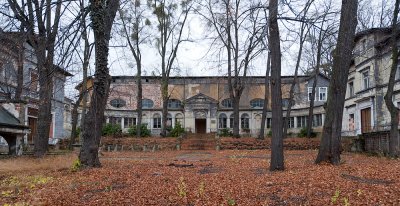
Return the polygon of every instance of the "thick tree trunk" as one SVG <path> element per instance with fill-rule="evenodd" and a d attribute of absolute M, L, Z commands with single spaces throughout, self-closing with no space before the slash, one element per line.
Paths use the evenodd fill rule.
<path fill-rule="evenodd" d="M 94 80 L 93 90 L 90 107 L 85 119 L 85 124 L 82 130 L 82 147 L 79 156 L 79 160 L 84 167 L 100 167 L 101 165 L 98 156 L 98 152 L 101 136 L 101 131 L 104 120 L 104 112 L 108 97 L 111 78 L 109 74 L 108 62 L 109 44 L 111 28 L 119 5 L 119 1 L 106 1 L 104 0 L 100 1 L 90 0 L 90 12 L 95 40 L 95 64 L 96 68 Z"/>
<path fill-rule="evenodd" d="M 18 41 L 18 46 L 17 44 L 18 49 L 17 66 L 17 86 L 15 94 L 15 99 L 17 100 L 21 100 L 23 89 L 23 80 L 24 76 L 23 72 L 24 66 L 24 55 L 25 51 L 24 47 L 24 43 L 26 40 L 23 28 L 21 25 L 20 35 L 20 39 Z"/>
<path fill-rule="evenodd" d="M 36 52 L 38 59 L 39 81 L 40 90 L 39 91 L 39 103 L 38 116 L 37 133 L 34 140 L 34 155 L 37 157 L 41 157 L 45 155 L 48 149 L 48 143 L 50 128 L 52 120 L 51 109 L 52 105 L 53 85 L 53 63 L 52 58 L 49 53 L 46 61 L 45 48 L 41 48 Z"/>
<path fill-rule="evenodd" d="M 268 51 L 267 60 L 267 66 L 265 79 L 264 86 L 265 90 L 264 97 L 264 104 L 262 112 L 261 126 L 261 130 L 258 138 L 260 139 L 264 139 L 265 137 L 265 131 L 267 116 L 268 107 L 269 99 L 269 94 L 270 86 L 269 81 L 270 77 L 269 76 L 271 67 L 270 62 L 270 54 Z"/>
<path fill-rule="evenodd" d="M 392 48 L 392 63 L 389 80 L 387 91 L 386 95 L 384 97 L 386 105 L 390 113 L 391 119 L 391 123 L 389 143 L 389 155 L 392 157 L 399 157 L 400 153 L 399 142 L 399 132 L 398 127 L 399 123 L 398 114 L 398 108 L 394 105 L 393 100 L 393 93 L 397 68 L 399 62 L 398 57 L 399 50 L 397 44 L 397 38 L 398 30 L 397 21 L 399 10 L 399 4 L 400 0 L 396 0 L 395 5 L 392 26 L 391 46 Z"/>
<path fill-rule="evenodd" d="M 270 0 L 269 3 L 269 43 L 271 54 L 271 86 L 272 120 L 272 132 L 271 153 L 271 157 L 270 170 L 273 171 L 280 170 L 284 170 L 283 138 L 283 132 L 282 125 L 283 121 L 282 114 L 282 103 L 281 80 L 281 56 L 280 43 L 279 28 L 277 20 L 278 10 L 278 0 Z"/>
<path fill-rule="evenodd" d="M 240 136 L 240 124 L 239 107 L 240 97 L 239 97 L 235 95 L 232 100 L 233 112 L 234 119 L 233 122 L 233 135 L 235 138 L 239 138 Z"/>
<path fill-rule="evenodd" d="M 168 106 L 168 101 L 169 97 L 168 92 L 168 80 L 167 78 L 163 78 L 161 84 L 162 102 L 162 128 L 161 135 L 162 137 L 166 137 L 167 135 L 167 124 Z"/>
<path fill-rule="evenodd" d="M 349 0 L 347 1 L 342 1 L 342 7 L 341 12 L 339 32 L 337 44 L 333 57 L 333 67 L 332 76 L 328 92 L 328 95 L 326 111 L 326 116 L 324 124 L 321 142 L 318 155 L 315 162 L 317 163 L 326 162 L 337 165 L 340 163 L 340 153 L 341 148 L 340 141 L 343 115 L 344 103 L 349 69 L 352 57 L 352 52 L 354 41 L 355 30 L 357 23 L 357 8 L 358 0 Z"/>

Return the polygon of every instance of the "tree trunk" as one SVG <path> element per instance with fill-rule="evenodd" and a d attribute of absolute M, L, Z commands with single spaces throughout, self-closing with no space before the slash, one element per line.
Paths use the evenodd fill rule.
<path fill-rule="evenodd" d="M 104 0 L 100 1 L 90 0 L 90 12 L 95 41 L 95 68 L 96 68 L 90 107 L 85 119 L 85 124 L 82 130 L 82 137 L 83 141 L 81 150 L 79 156 L 79 160 L 84 167 L 100 167 L 101 165 L 98 156 L 98 152 L 101 136 L 101 131 L 104 120 L 104 111 L 106 106 L 111 78 L 109 74 L 108 61 L 109 46 L 110 34 L 115 16 L 119 5 L 119 1 L 106 1 Z"/>
<path fill-rule="evenodd" d="M 264 104 L 262 112 L 261 127 L 260 133 L 258 138 L 260 139 L 264 139 L 265 137 L 265 128 L 266 124 L 268 107 L 269 99 L 269 92 L 270 88 L 269 81 L 269 75 L 271 67 L 270 64 L 270 54 L 268 51 L 267 60 L 267 66 L 265 79 L 264 86 L 265 90 L 264 97 Z"/>
<path fill-rule="evenodd" d="M 233 122 L 233 137 L 238 138 L 240 137 L 240 122 L 239 109 L 240 97 L 239 97 L 236 95 L 235 95 L 232 100 L 233 112 L 234 119 Z"/>
<path fill-rule="evenodd" d="M 48 143 L 51 121 L 52 121 L 51 108 L 52 99 L 53 91 L 53 63 L 52 59 L 49 53 L 46 61 L 45 48 L 41 47 L 36 53 L 38 58 L 39 82 L 40 89 L 39 92 L 39 100 L 38 119 L 37 128 L 35 137 L 34 142 L 34 155 L 37 157 L 41 157 L 45 155 L 48 149 Z M 49 57 L 52 60 L 48 60 Z"/>
<path fill-rule="evenodd" d="M 318 78 L 318 76 L 320 72 L 319 68 L 320 68 L 321 57 L 321 53 L 323 37 L 323 30 L 321 29 L 319 35 L 318 39 L 317 48 L 317 53 L 316 66 L 313 79 L 312 91 L 311 95 L 310 102 L 309 112 L 307 120 L 307 137 L 311 139 L 311 135 L 313 123 L 313 116 L 315 100 L 316 89 Z M 323 19 L 323 21 L 326 20 L 325 19 L 325 15 Z M 323 24 L 321 26 L 322 29 L 324 22 L 321 23 Z"/>
<path fill-rule="evenodd" d="M 84 91 L 80 91 L 83 92 L 82 102 L 81 121 L 80 128 L 82 129 L 85 124 L 85 121 L 87 109 L 87 102 L 88 98 L 87 85 L 88 72 L 89 64 L 91 53 L 90 44 L 88 39 L 88 35 L 86 27 L 86 15 L 82 15 L 81 19 L 82 25 L 82 38 L 84 41 L 84 47 L 83 68 L 83 85 Z M 85 8 L 84 1 L 81 1 L 81 12 L 83 13 L 85 12 Z M 78 107 L 80 103 L 81 102 L 79 102 Z"/>
<path fill-rule="evenodd" d="M 78 108 L 82 99 L 82 97 L 86 94 L 84 94 L 81 92 L 79 96 L 74 105 L 71 116 L 72 116 L 71 121 L 72 127 L 71 132 L 70 139 L 68 147 L 69 150 L 73 150 L 73 144 L 75 143 L 77 136 L 77 130 L 78 112 Z M 86 91 L 83 92 L 86 93 Z"/>
<path fill-rule="evenodd" d="M 352 57 L 352 52 L 354 41 L 355 30 L 357 23 L 357 8 L 358 0 L 349 0 L 347 1 L 342 1 L 340 24 L 337 45 L 333 55 L 333 67 L 332 76 L 328 92 L 328 95 L 326 111 L 326 116 L 324 124 L 321 142 L 318 155 L 315 162 L 317 163 L 326 162 L 337 165 L 340 163 L 340 154 L 341 150 L 340 141 L 343 115 L 344 103 L 349 69 Z"/>
<path fill-rule="evenodd" d="M 302 23 L 300 34 L 300 42 L 298 54 L 295 68 L 294 77 L 293 81 L 290 88 L 289 95 L 289 101 L 288 106 L 286 112 L 286 116 L 285 121 L 283 127 L 283 137 L 285 138 L 287 135 L 288 123 L 290 119 L 291 110 L 293 105 L 294 97 L 294 92 L 295 86 L 298 81 L 298 71 L 300 64 L 302 54 L 304 39 L 304 23 Z"/>
<path fill-rule="evenodd" d="M 138 114 L 137 121 L 137 127 L 136 125 L 137 131 L 137 137 L 140 138 L 141 136 L 142 115 L 142 90 L 141 73 L 141 64 L 138 64 L 137 67 L 137 77 L 136 75 L 137 83 L 137 116 Z"/>
<path fill-rule="evenodd" d="M 162 81 L 161 84 L 162 102 L 162 128 L 161 135 L 162 137 L 166 137 L 167 135 L 167 124 L 168 106 L 168 101 L 169 97 L 168 92 L 168 80 L 166 77 L 161 80 Z"/>
<path fill-rule="evenodd" d="M 389 153 L 390 157 L 399 157 L 400 153 L 399 142 L 399 133 L 398 126 L 399 122 L 398 115 L 398 108 L 394 105 L 393 100 L 393 93 L 397 68 L 399 61 L 398 62 L 399 54 L 398 56 L 399 51 L 398 49 L 396 37 L 398 32 L 397 20 L 399 11 L 399 4 L 400 0 L 396 0 L 394 10 L 392 25 L 392 34 L 391 38 L 392 56 L 392 62 L 389 80 L 387 91 L 384 97 L 386 105 L 390 113 L 391 119 L 391 124 L 389 142 Z"/>
<path fill-rule="evenodd" d="M 23 72 L 24 66 L 24 54 L 25 52 L 24 43 L 26 40 L 24 32 L 23 26 L 21 26 L 20 31 L 20 38 L 18 41 L 18 46 L 17 44 L 18 49 L 17 66 L 17 86 L 15 94 L 15 99 L 17 100 L 21 100 L 23 89 L 23 80 L 24 76 Z"/>
<path fill-rule="evenodd" d="M 279 28 L 277 20 L 278 10 L 278 0 L 269 0 L 269 43 L 271 54 L 271 86 L 272 120 L 272 132 L 271 153 L 271 157 L 270 170 L 273 171 L 280 170 L 284 170 L 283 138 L 282 121 L 282 103 L 281 80 L 281 56 L 280 43 Z"/>

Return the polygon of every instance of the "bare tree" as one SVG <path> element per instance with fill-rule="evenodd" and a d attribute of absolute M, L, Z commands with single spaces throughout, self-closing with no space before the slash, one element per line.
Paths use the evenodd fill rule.
<path fill-rule="evenodd" d="M 341 147 L 340 142 L 344 104 L 348 74 L 352 57 L 352 51 L 354 43 L 354 37 L 357 24 L 357 10 L 358 0 L 350 0 L 346 1 L 342 1 L 340 24 L 337 45 L 333 55 L 333 67 L 332 76 L 328 92 L 326 111 L 326 116 L 323 128 L 321 143 L 315 163 L 328 162 L 336 165 L 340 163 L 340 159 Z"/>
<path fill-rule="evenodd" d="M 156 44 L 158 52 L 161 57 L 161 83 L 162 105 L 162 128 L 161 135 L 166 136 L 168 108 L 169 94 L 168 95 L 169 78 L 171 73 L 174 68 L 174 63 L 177 57 L 177 53 L 180 45 L 189 39 L 183 37 L 183 33 L 188 17 L 193 5 L 192 0 L 182 0 L 180 3 L 180 10 L 178 10 L 178 5 L 176 1 L 166 0 L 152 0 L 151 6 L 153 9 L 153 13 L 156 17 L 158 25 L 158 34 L 156 38 Z"/>
<path fill-rule="evenodd" d="M 104 111 L 109 93 L 110 79 L 108 64 L 109 44 L 113 22 L 119 7 L 119 0 L 112 1 L 102 0 L 90 0 L 90 14 L 95 41 L 95 75 L 93 83 L 93 92 L 91 98 L 91 103 L 85 119 L 85 124 L 82 130 L 82 138 L 83 142 L 81 150 L 80 149 L 79 160 L 84 167 L 99 167 L 101 166 L 98 155 L 98 150 L 101 137 L 101 130 L 104 120 Z"/>
<path fill-rule="evenodd" d="M 119 11 L 120 17 L 122 24 L 123 35 L 128 43 L 129 48 L 135 60 L 137 74 L 136 72 L 137 95 L 137 120 L 136 133 L 137 137 L 141 137 L 142 113 L 142 79 L 142 64 L 141 45 L 145 43 L 150 36 L 145 34 L 145 27 L 149 27 L 151 23 L 149 19 L 144 16 L 145 11 L 139 1 L 129 1 L 126 5 L 129 10 L 122 10 L 122 7 Z"/>
<path fill-rule="evenodd" d="M 393 13 L 392 25 L 392 29 L 391 40 L 390 39 L 392 50 L 392 63 L 390 72 L 389 81 L 386 94 L 384 97 L 386 105 L 390 113 L 391 119 L 391 125 L 389 141 L 389 155 L 392 157 L 397 157 L 400 155 L 399 136 L 398 123 L 399 125 L 398 112 L 399 114 L 398 108 L 394 105 L 393 100 L 393 94 L 395 79 L 399 61 L 399 51 L 397 37 L 398 39 L 399 30 L 398 17 L 400 0 L 396 0 Z"/>
<path fill-rule="evenodd" d="M 227 65 L 228 84 L 230 100 L 232 103 L 234 117 L 233 120 L 233 136 L 239 137 L 239 119 L 239 105 L 240 99 L 246 84 L 246 76 L 248 75 L 251 61 L 255 58 L 265 49 L 261 44 L 262 40 L 265 36 L 267 27 L 265 22 L 262 21 L 265 19 L 263 5 L 258 1 L 243 2 L 239 0 L 228 0 L 218 1 L 210 0 L 205 4 L 201 6 L 206 9 L 206 13 L 201 13 L 216 34 L 212 43 L 222 42 L 222 48 L 226 51 Z"/>
<path fill-rule="evenodd" d="M 305 6 L 303 10 L 303 14 L 300 20 L 301 20 L 300 24 L 299 43 L 299 48 L 296 63 L 294 74 L 294 77 L 290 87 L 289 96 L 289 102 L 286 111 L 286 116 L 285 121 L 283 127 L 283 136 L 286 137 L 287 135 L 287 131 L 290 118 L 291 110 L 294 103 L 294 94 L 295 86 L 298 82 L 298 71 L 300 67 L 300 64 L 303 50 L 303 46 L 306 38 L 305 38 L 308 34 L 310 30 L 308 24 L 310 23 L 305 21 L 308 11 L 313 1 L 308 1 Z"/>
<path fill-rule="evenodd" d="M 283 138 L 283 132 L 282 128 L 283 124 L 282 109 L 282 102 L 281 79 L 281 58 L 280 39 L 279 28 L 277 19 L 278 15 L 278 0 L 269 0 L 269 44 L 271 55 L 271 82 L 272 124 L 271 160 L 270 165 L 270 171 L 284 170 Z"/>
<path fill-rule="evenodd" d="M 48 146 L 49 131 L 51 120 L 48 116 L 51 112 L 51 103 L 53 91 L 54 58 L 56 37 L 58 32 L 60 19 L 62 12 L 61 6 L 62 8 L 63 0 L 58 0 L 54 1 L 50 0 L 43 1 L 35 0 L 30 0 L 25 3 L 24 1 L 12 0 L 7 0 L 15 16 L 26 30 L 28 39 L 34 48 L 37 59 L 37 65 L 39 73 L 39 83 L 40 87 L 39 94 L 39 98 L 40 104 L 38 117 L 37 134 L 34 143 L 35 156 L 40 157 L 46 153 Z"/>
<path fill-rule="evenodd" d="M 271 52 L 268 52 L 267 57 L 267 66 L 265 78 L 264 83 L 264 90 L 265 88 L 264 97 L 264 103 L 262 112 L 261 127 L 260 133 L 258 138 L 260 139 L 264 139 L 265 135 L 265 128 L 267 119 L 267 115 L 269 100 L 270 81 L 270 75 L 271 65 L 270 60 L 271 62 L 270 53 Z"/>

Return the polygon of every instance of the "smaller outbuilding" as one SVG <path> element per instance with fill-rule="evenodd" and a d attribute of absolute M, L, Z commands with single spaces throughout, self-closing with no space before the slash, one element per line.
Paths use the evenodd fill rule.
<path fill-rule="evenodd" d="M 2 106 L 0 106 L 0 136 L 4 138 L 5 139 L 7 143 L 9 148 L 8 153 L 10 155 L 22 155 L 22 146 L 24 138 L 25 135 L 30 133 L 30 131 L 29 127 L 22 124 L 21 123 L 19 119 L 17 118 Z"/>

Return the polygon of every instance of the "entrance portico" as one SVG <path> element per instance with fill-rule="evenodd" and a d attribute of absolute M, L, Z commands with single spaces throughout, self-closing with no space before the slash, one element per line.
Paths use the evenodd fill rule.
<path fill-rule="evenodd" d="M 185 110 L 186 116 L 185 114 L 187 124 L 186 125 L 187 130 L 193 131 L 196 133 L 204 133 L 215 132 L 217 131 L 216 124 L 216 116 L 218 101 L 201 93 L 189 98 L 185 102 Z"/>

